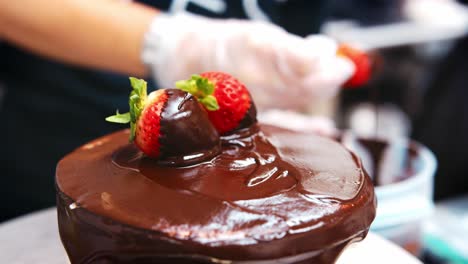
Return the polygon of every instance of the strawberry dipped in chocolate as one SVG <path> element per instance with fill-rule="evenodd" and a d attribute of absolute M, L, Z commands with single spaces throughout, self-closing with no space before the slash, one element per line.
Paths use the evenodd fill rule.
<path fill-rule="evenodd" d="M 245 85 L 238 80 L 227 73 L 219 72 L 206 72 L 199 75 L 194 75 L 188 80 L 184 80 L 176 82 L 176 87 L 191 94 L 197 98 L 200 103 L 204 106 L 212 123 L 221 135 L 226 135 L 239 130 L 250 127 L 257 122 L 256 115 L 256 108 L 250 94 Z"/>
<path fill-rule="evenodd" d="M 130 123 L 130 140 L 147 156 L 155 159 L 160 163 L 166 165 L 190 165 L 212 157 L 220 152 L 220 139 L 219 134 L 208 118 L 207 113 L 195 98 L 190 94 L 178 89 L 162 89 L 154 91 L 147 95 L 147 83 L 143 80 L 130 77 L 130 82 L 133 89 L 129 98 L 130 112 L 122 114 L 118 113 L 106 118 L 107 121 L 117 123 Z"/>

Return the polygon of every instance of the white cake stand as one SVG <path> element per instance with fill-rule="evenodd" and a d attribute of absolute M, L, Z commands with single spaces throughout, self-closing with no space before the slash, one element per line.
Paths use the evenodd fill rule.
<path fill-rule="evenodd" d="M 17 264 L 61 264 L 68 263 L 67 257 L 59 238 L 57 223 L 56 208 L 51 208 L 23 216 L 6 222 L 0 225 L 0 258 L 2 263 Z M 386 240 L 374 234 L 370 233 L 366 239 L 362 242 L 353 244 L 346 249 L 340 257 L 336 264 L 346 264 L 353 263 L 370 264 L 378 263 L 382 264 L 389 263 L 420 264 L 422 263 L 397 246 Z"/>

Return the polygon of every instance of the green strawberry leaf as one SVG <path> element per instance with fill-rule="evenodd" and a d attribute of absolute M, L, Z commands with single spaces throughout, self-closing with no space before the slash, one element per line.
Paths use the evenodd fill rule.
<path fill-rule="evenodd" d="M 106 121 L 125 124 L 126 123 L 130 123 L 130 141 L 133 141 L 135 137 L 135 132 L 136 124 L 144 108 L 146 102 L 147 96 L 147 82 L 142 79 L 140 79 L 133 77 L 129 77 L 130 83 L 132 87 L 132 90 L 129 97 L 129 113 L 121 114 L 117 111 L 116 115 L 107 117 Z"/>
<path fill-rule="evenodd" d="M 177 81 L 175 85 L 176 85 L 177 88 L 181 90 L 191 94 L 195 94 L 196 92 L 196 87 L 192 81 L 191 80 L 185 81 L 187 80 L 179 80 L 181 81 Z"/>
<path fill-rule="evenodd" d="M 194 82 L 197 89 L 202 95 L 202 97 L 209 96 L 207 95 L 212 95 L 214 91 L 214 87 L 213 83 L 208 80 L 209 79 L 204 78 L 199 75 L 192 75 L 191 80 Z"/>
<path fill-rule="evenodd" d="M 199 102 L 203 104 L 206 108 L 207 110 L 211 111 L 215 111 L 219 109 L 219 107 L 218 103 L 216 99 L 213 95 L 209 95 L 199 100 Z"/>
<path fill-rule="evenodd" d="M 140 102 L 141 100 L 139 96 L 135 94 L 131 94 L 129 98 L 129 103 L 131 120 L 132 122 L 136 122 L 138 118 L 141 113 Z"/>
<path fill-rule="evenodd" d="M 178 88 L 193 95 L 198 101 L 204 105 L 207 110 L 211 111 L 215 111 L 219 109 L 219 105 L 215 96 L 213 96 L 215 89 L 215 85 L 209 80 L 199 75 L 192 75 L 189 80 L 185 80 L 177 81 L 175 85 Z"/>
<path fill-rule="evenodd" d="M 130 83 L 133 89 L 129 97 L 130 116 L 131 120 L 130 127 L 131 128 L 130 141 L 133 141 L 135 134 L 135 127 L 138 120 L 144 108 L 147 97 L 147 82 L 142 79 L 140 79 L 133 77 L 129 77 Z"/>
<path fill-rule="evenodd" d="M 130 114 L 129 112 L 122 114 L 120 114 L 118 110 L 117 110 L 115 115 L 107 117 L 105 120 L 109 122 L 124 124 L 128 123 L 131 121 Z"/>
<path fill-rule="evenodd" d="M 142 79 L 140 79 L 133 77 L 129 77 L 130 83 L 133 89 L 132 93 L 135 92 L 133 93 L 137 94 L 140 98 L 145 99 L 147 94 L 147 82 Z"/>

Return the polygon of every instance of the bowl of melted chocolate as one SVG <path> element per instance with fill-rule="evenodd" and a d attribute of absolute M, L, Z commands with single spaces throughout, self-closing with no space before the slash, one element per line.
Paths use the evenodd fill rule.
<path fill-rule="evenodd" d="M 404 248 L 415 256 L 420 255 L 421 251 L 423 222 L 432 213 L 434 205 L 433 198 L 434 176 L 437 164 L 434 154 L 425 146 L 417 142 L 405 138 L 389 139 L 356 136 L 346 132 L 340 137 L 346 146 L 357 153 L 362 159 L 364 166 L 371 176 L 379 203 L 376 218 L 370 229 Z"/>

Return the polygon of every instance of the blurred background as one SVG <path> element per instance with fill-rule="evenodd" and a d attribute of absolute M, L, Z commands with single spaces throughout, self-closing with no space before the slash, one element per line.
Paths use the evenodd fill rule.
<path fill-rule="evenodd" d="M 369 53 L 373 62 L 373 76 L 366 85 L 340 91 L 336 97 L 310 106 L 306 114 L 328 117 L 333 120 L 340 132 L 337 138 L 361 155 L 376 184 L 379 201 L 378 218 L 371 229 L 399 244 L 426 263 L 468 263 L 468 104 L 464 101 L 468 100 L 468 9 L 466 1 L 436 0 L 336 0 L 322 1 L 273 1 L 239 1 L 226 1 L 226 5 L 240 7 L 242 2 L 245 10 L 238 14 L 229 9 L 225 12 L 235 17 L 268 20 L 299 36 L 306 36 L 313 33 L 322 33 L 340 42 L 350 44 Z M 2 117 L 12 113 L 5 111 L 9 95 L 14 94 L 11 79 L 21 79 L 21 73 L 36 70 L 31 66 L 40 59 L 0 39 L 0 113 Z M 2 154 L 2 176 L 7 179 L 13 163 L 27 171 L 42 166 L 51 176 L 58 158 L 90 139 L 117 128 L 103 125 L 95 127 L 80 127 L 81 138 L 73 141 L 65 139 L 58 144 L 64 147 L 53 154 L 48 164 L 27 164 L 27 157 Z M 13 202 L 6 205 L 8 199 L 20 190 L 8 189 L 8 179 L 2 185 L 2 209 L 0 221 L 5 221 L 15 216 L 54 205 L 54 196 L 47 196 L 36 204 L 21 209 Z M 114 75 L 100 72 L 92 76 L 78 67 L 73 72 L 81 77 L 77 90 L 98 78 L 109 79 Z M 65 68 L 49 67 L 39 74 L 53 75 L 57 82 L 67 83 L 71 75 Z M 201 7 L 200 0 L 184 6 L 188 11 L 208 16 L 223 17 Z M 110 107 L 103 109 L 94 105 L 83 107 L 87 114 L 93 114 L 92 109 L 111 114 L 115 106 L 105 101 Z M 76 126 L 49 128 L 58 134 L 65 134 Z M 53 178 L 36 186 L 53 191 Z M 167 9 L 172 1 L 145 1 Z M 20 117 L 41 127 L 33 113 Z M 60 126 L 60 118 L 66 118 L 66 113 L 62 113 L 56 122 Z M 215 8 L 218 1 L 205 1 Z M 126 94 L 122 94 L 121 102 L 126 103 Z M 30 146 L 25 146 L 22 152 L 27 153 Z M 0 134 L 5 142 L 11 139 Z M 306 11 L 314 8 L 314 15 Z M 25 105 L 32 103 L 25 97 Z M 27 135 L 34 135 L 35 131 L 31 130 Z M 80 119 L 87 119 L 84 113 Z M 78 108 L 83 105 L 76 101 Z M 261 12 L 248 6 L 259 8 Z M 39 84 L 42 79 L 36 76 Z"/>
<path fill-rule="evenodd" d="M 333 1 L 332 18 L 321 29 L 326 34 L 347 43 L 353 43 L 374 54 L 374 76 L 369 83 L 359 89 L 346 89 L 341 92 L 331 111 L 340 128 L 351 132 L 362 141 L 347 139 L 349 147 L 360 153 L 362 158 L 378 155 L 381 162 L 380 168 L 371 166 L 374 160 L 368 162 L 374 175 L 379 175 L 381 182 L 376 182 L 379 200 L 378 217 L 371 229 L 396 242 L 427 263 L 468 263 L 468 195 L 467 174 L 468 143 L 466 139 L 468 124 L 466 98 L 468 98 L 467 81 L 468 65 L 465 60 L 468 52 L 467 23 L 467 9 L 462 2 L 446 1 Z M 424 156 L 419 162 L 413 162 L 414 153 L 408 150 L 414 147 L 414 140 L 423 143 L 435 156 L 421 154 L 425 151 L 419 146 L 417 152 Z M 412 179 L 426 174 L 428 179 L 413 185 Z M 432 163 L 437 163 L 434 178 L 430 174 L 434 172 Z M 406 179 L 402 174 L 413 175 Z M 412 143 L 406 140 L 413 139 Z"/>

